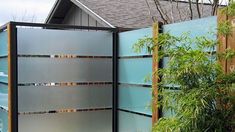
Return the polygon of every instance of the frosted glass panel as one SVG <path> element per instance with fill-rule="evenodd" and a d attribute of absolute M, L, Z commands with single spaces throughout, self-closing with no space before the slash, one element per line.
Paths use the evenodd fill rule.
<path fill-rule="evenodd" d="M 142 29 L 130 31 L 119 33 L 119 56 L 131 56 L 142 55 L 146 55 L 149 53 L 144 50 L 143 52 L 139 53 L 138 54 L 133 52 L 133 47 L 132 49 L 133 44 L 134 44 L 140 39 L 146 36 L 147 36 L 151 37 L 152 35 L 152 28 L 146 28 Z"/>
<path fill-rule="evenodd" d="M 0 83 L 0 93 L 5 94 L 9 93 L 8 92 L 8 85 Z"/>
<path fill-rule="evenodd" d="M 1 109 L 0 110 L 0 132 L 8 132 L 8 113 L 4 111 Z"/>
<path fill-rule="evenodd" d="M 19 111 L 22 112 L 26 112 L 45 111 L 63 109 L 70 109 L 75 108 L 73 109 L 79 108 L 77 109 L 92 108 L 103 108 L 112 107 L 112 85 L 99 85 L 95 86 L 69 86 L 57 87 L 35 86 L 28 86 L 20 87 L 18 88 L 19 94 Z"/>
<path fill-rule="evenodd" d="M 9 109 L 7 108 L 8 106 L 8 94 L 4 93 L 0 93 L 0 107 L 4 108 L 5 109 Z"/>
<path fill-rule="evenodd" d="M 34 113 L 32 112 L 39 112 L 70 109 L 84 109 L 107 108 L 112 108 L 112 84 L 107 85 L 91 85 L 69 86 L 46 86 L 22 85 L 18 86 L 18 101 L 20 115 L 19 116 L 19 132 L 91 132 L 112 132 L 112 110 L 85 111 L 81 112 L 53 113 L 42 114 Z M 17 33 L 18 55 L 64 55 L 69 54 L 81 56 L 112 56 L 113 33 L 106 31 L 90 31 L 68 30 L 29 29 L 18 28 Z M 31 56 L 28 57 L 18 56 L 18 84 L 37 83 L 46 83 L 83 82 L 112 82 L 112 58 L 57 58 L 37 57 Z M 28 113 L 32 113 L 28 115 L 23 115 L 23 113 Z"/>
<path fill-rule="evenodd" d="M 8 86 L 4 84 L 0 83 L 0 132 L 8 132 L 8 113 L 5 111 L 8 110 Z M 7 58 L 0 58 L 0 82 L 8 83 L 8 62 Z M 8 39 L 6 30 L 0 33 L 0 56 L 7 56 L 8 54 L 8 47 L 7 49 L 8 44 L 7 39 Z"/>
<path fill-rule="evenodd" d="M 151 105 L 152 97 L 151 88 L 139 87 L 135 86 L 119 85 L 119 94 L 118 92 L 119 98 L 119 108 L 140 113 L 148 114 L 150 115 L 152 114 L 152 110 L 150 106 Z"/>
<path fill-rule="evenodd" d="M 63 54 L 73 54 L 84 55 L 93 56 L 97 55 L 102 56 L 112 56 L 112 33 L 110 32 L 98 31 L 73 31 L 59 30 L 37 29 L 26 29 L 18 28 L 18 54 L 27 54 L 38 55 Z"/>
<path fill-rule="evenodd" d="M 18 71 L 19 83 L 40 82 L 77 82 L 98 81 L 106 81 L 111 82 L 112 80 L 112 59 L 62 59 L 42 58 L 19 58 L 18 61 Z"/>
<path fill-rule="evenodd" d="M 171 109 L 164 109 L 163 107 L 162 112 L 162 116 L 165 117 L 170 117 L 175 116 L 175 112 L 170 110 Z M 170 103 L 177 105 L 176 101 L 172 98 L 170 101 Z M 169 90 L 166 92 L 177 92 L 180 90 Z M 163 98 L 164 100 L 164 97 Z"/>
<path fill-rule="evenodd" d="M 209 34 L 207 33 L 210 32 L 216 33 L 217 25 L 217 17 L 215 16 L 211 16 L 213 17 L 210 17 L 188 21 L 177 23 L 170 24 L 164 25 L 163 24 L 163 28 L 164 32 L 168 32 L 172 34 L 172 35 L 179 36 L 183 33 L 185 33 L 189 32 L 192 38 L 193 37 L 202 36 L 207 35 L 211 37 L 212 39 L 216 40 L 216 37 L 218 36 Z"/>
<path fill-rule="evenodd" d="M 8 62 L 7 58 L 0 58 L 0 82 L 4 82 L 7 83 L 8 81 Z"/>
<path fill-rule="evenodd" d="M 178 23 L 168 24 L 167 25 L 163 25 L 163 32 L 168 32 L 173 35 L 176 36 L 180 36 L 184 33 L 189 33 L 191 38 L 200 37 L 200 36 L 204 36 L 213 40 L 216 40 L 217 38 L 217 18 L 216 16 L 211 16 L 213 17 L 208 17 L 200 19 L 196 19 L 196 20 L 182 22 Z M 205 49 L 205 51 L 216 51 L 216 48 L 212 49 Z M 195 48 L 195 45 L 193 44 L 190 46 L 193 48 Z"/>
<path fill-rule="evenodd" d="M 151 74 L 152 70 L 152 58 L 140 58 L 136 59 L 119 59 L 119 82 L 122 83 L 140 84 L 151 84 L 151 82 L 145 82 L 145 77 Z"/>
<path fill-rule="evenodd" d="M 69 113 L 50 114 L 28 115 L 19 115 L 19 132 L 111 132 L 112 130 L 112 113 L 111 109 L 106 111 L 85 112 Z"/>
<path fill-rule="evenodd" d="M 2 84 L 0 82 L 0 107 L 6 109 L 7 111 L 8 107 L 8 85 Z"/>
<path fill-rule="evenodd" d="M 7 38 L 8 40 L 7 33 L 5 30 L 4 32 L 0 32 L 0 56 L 6 56 L 8 53 L 8 47 L 7 49 L 8 43 L 8 42 Z"/>
<path fill-rule="evenodd" d="M 4 74 L 8 74 L 8 59 L 6 58 L 0 58 L 0 72 L 3 72 Z M 1 73 L 0 75 L 2 75 Z"/>
<path fill-rule="evenodd" d="M 119 132 L 151 132 L 152 122 L 152 118 L 150 117 L 148 117 L 140 115 L 130 113 L 126 112 L 119 111 L 118 113 L 119 117 L 119 122 L 118 120 L 119 126 Z"/>

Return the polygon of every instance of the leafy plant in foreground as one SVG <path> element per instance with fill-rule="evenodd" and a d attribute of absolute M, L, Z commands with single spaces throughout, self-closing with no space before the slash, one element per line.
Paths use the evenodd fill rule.
<path fill-rule="evenodd" d="M 172 36 L 168 33 L 161 33 L 158 38 L 158 45 L 162 49 L 159 53 L 160 60 L 164 57 L 168 57 L 167 67 L 159 70 L 158 72 L 162 79 L 159 85 L 159 97 L 161 98 L 159 101 L 159 107 L 162 107 L 164 111 L 170 111 L 174 113 L 172 116 L 160 118 L 159 122 L 153 127 L 153 131 L 174 132 L 192 132 L 221 131 L 221 132 L 234 130 L 234 113 L 235 109 L 234 102 L 234 98 L 231 93 L 234 88 L 235 90 L 235 72 L 228 74 L 224 74 L 220 65 L 217 60 L 222 59 L 231 59 L 235 55 L 233 50 L 219 54 L 215 54 L 214 52 L 217 41 L 212 40 L 205 37 L 190 38 L 186 33 L 179 37 Z M 145 37 L 138 42 L 133 47 L 136 52 L 140 52 L 143 48 L 147 48 L 147 52 L 152 52 L 155 46 L 154 41 L 150 38 Z M 179 90 L 173 92 L 169 89 L 174 89 L 179 86 Z"/>

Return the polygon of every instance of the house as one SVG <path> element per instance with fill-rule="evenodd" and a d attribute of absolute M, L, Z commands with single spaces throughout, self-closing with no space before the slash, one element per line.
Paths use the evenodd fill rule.
<path fill-rule="evenodd" d="M 156 17 L 158 21 L 163 21 L 155 5 L 153 0 L 57 0 L 50 13 L 46 20 L 46 24 L 64 24 L 82 26 L 112 27 L 136 28 L 140 28 L 147 27 L 152 25 L 152 20 L 151 15 Z M 169 16 L 173 18 L 174 22 L 178 22 L 182 20 L 190 20 L 189 9 L 188 11 L 189 5 L 186 1 L 175 1 L 161 0 L 160 3 Z M 200 4 L 200 9 L 202 13 L 202 17 L 210 16 L 212 8 L 210 4 Z M 192 4 L 192 9 L 194 13 L 192 18 L 198 18 L 197 10 L 196 8 L 196 4 Z"/>

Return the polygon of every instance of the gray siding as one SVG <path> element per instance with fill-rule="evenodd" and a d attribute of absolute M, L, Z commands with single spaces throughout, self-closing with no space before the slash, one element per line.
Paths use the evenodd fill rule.
<path fill-rule="evenodd" d="M 64 21 L 63 19 L 63 24 L 73 25 L 82 26 L 91 26 L 104 27 L 104 25 L 103 25 L 98 22 L 88 14 L 82 10 L 78 7 L 74 5 L 69 9 L 69 10 L 65 17 Z"/>

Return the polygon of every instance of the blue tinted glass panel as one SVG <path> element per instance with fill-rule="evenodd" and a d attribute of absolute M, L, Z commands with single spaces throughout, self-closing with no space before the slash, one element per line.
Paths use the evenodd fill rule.
<path fill-rule="evenodd" d="M 119 132 L 151 132 L 152 123 L 152 119 L 151 117 L 141 116 L 143 115 L 134 114 L 126 112 L 119 111 L 118 113 L 119 117 L 118 120 L 119 118 L 118 124 L 119 122 Z"/>
<path fill-rule="evenodd" d="M 152 114 L 151 104 L 152 96 L 152 92 L 151 94 L 152 89 L 150 88 L 134 86 L 123 85 L 119 85 L 119 94 L 118 92 L 119 98 L 118 96 L 119 102 L 119 108 L 122 109 L 131 111 L 135 112 L 142 113 L 150 115 Z"/>
<path fill-rule="evenodd" d="M 7 49 L 8 41 L 7 33 L 5 30 L 4 32 L 0 32 L 0 56 L 6 56 L 8 53 L 8 47 Z"/>
<path fill-rule="evenodd" d="M 8 106 L 8 86 L 4 84 L 1 84 L 0 82 L 0 107 L 1 107 L 5 109 L 9 109 L 7 108 Z"/>
<path fill-rule="evenodd" d="M 191 37 L 203 36 L 207 36 L 213 38 L 211 39 L 216 39 L 217 35 L 216 37 L 217 21 L 217 17 L 215 16 L 211 17 L 210 17 L 188 21 L 178 23 L 163 25 L 163 28 L 164 32 L 168 32 L 172 34 L 172 35 L 179 36 L 183 33 L 191 32 L 190 33 Z M 214 33 L 214 35 L 208 34 L 210 32 Z"/>
<path fill-rule="evenodd" d="M 136 59 L 119 59 L 119 82 L 122 83 L 139 84 L 151 84 L 151 81 L 145 79 L 146 77 L 151 76 L 152 68 L 152 58 L 140 58 Z"/>
<path fill-rule="evenodd" d="M 0 82 L 4 82 L 7 83 L 8 81 L 8 62 L 7 58 L 0 58 Z"/>
<path fill-rule="evenodd" d="M 119 33 L 119 56 L 133 56 L 142 55 L 146 55 L 148 54 L 145 49 L 143 52 L 142 52 L 138 54 L 133 52 L 133 44 L 134 44 L 140 39 L 146 36 L 151 37 L 152 35 L 152 28 L 146 28 L 142 29 L 130 31 Z"/>
<path fill-rule="evenodd" d="M 8 113 L 4 110 L 0 109 L 0 132 L 8 132 Z"/>
<path fill-rule="evenodd" d="M 180 36 L 185 33 L 189 33 L 189 36 L 192 38 L 203 36 L 204 36 L 211 39 L 216 40 L 217 38 L 217 17 L 215 16 L 211 17 L 210 17 L 199 19 L 194 20 L 190 21 L 187 21 L 179 23 L 169 24 L 163 26 L 163 32 L 168 32 L 172 35 L 176 36 Z M 212 49 L 205 49 L 205 51 L 216 51 L 216 48 Z M 192 44 L 192 48 L 196 47 L 194 46 L 196 45 Z"/>
<path fill-rule="evenodd" d="M 8 92 L 8 86 L 9 85 L 0 83 L 0 93 L 5 94 L 9 93 Z"/>

